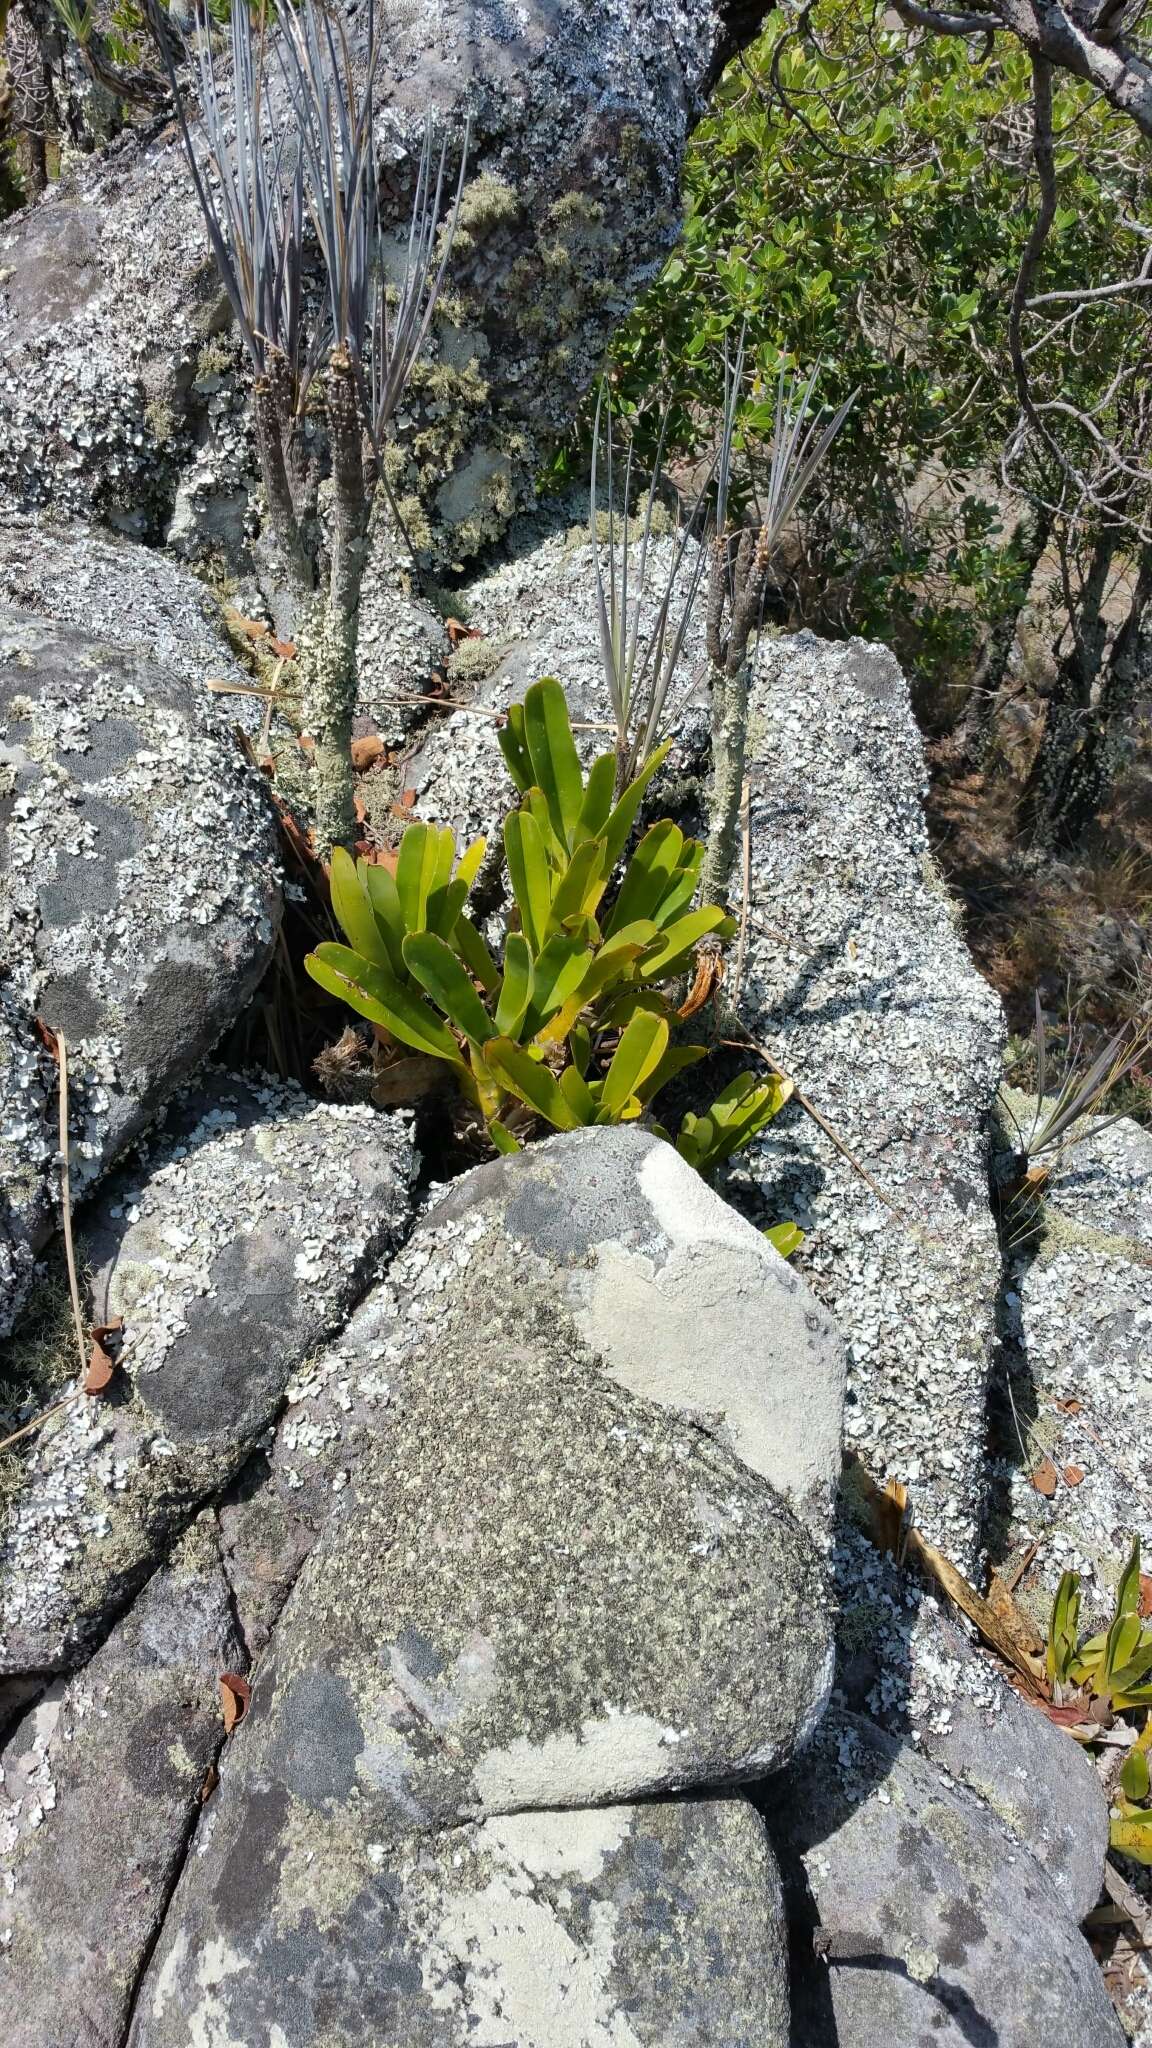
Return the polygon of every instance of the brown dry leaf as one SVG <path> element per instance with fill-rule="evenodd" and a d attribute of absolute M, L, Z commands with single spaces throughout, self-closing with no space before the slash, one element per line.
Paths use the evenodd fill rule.
<path fill-rule="evenodd" d="M 43 1044 L 55 1061 L 59 1062 L 59 1049 L 56 1033 L 37 1015 L 34 1019 L 34 1023 L 37 1034 Z"/>
<path fill-rule="evenodd" d="M 215 1763 L 209 1764 L 199 1790 L 198 1799 L 201 1805 L 207 1802 L 217 1788 L 219 1781 L 219 1774 Z"/>
<path fill-rule="evenodd" d="M 988 1607 L 1006 1632 L 1015 1641 L 1026 1658 L 1043 1658 L 1046 1650 L 1045 1640 L 1013 1598 L 1011 1587 L 998 1573 L 992 1572 L 987 1597 Z"/>
<path fill-rule="evenodd" d="M 363 772 L 372 766 L 386 754 L 385 743 L 379 735 L 372 734 L 353 739 L 351 743 L 351 756 L 353 767 L 359 772 Z"/>
<path fill-rule="evenodd" d="M 1063 1414 L 1073 1416 L 1080 1414 L 1082 1410 L 1082 1403 L 1077 1399 L 1070 1398 L 1068 1399 L 1056 1399 L 1053 1405 Z"/>
<path fill-rule="evenodd" d="M 273 637 L 270 642 L 272 650 L 279 659 L 286 660 L 295 660 L 297 652 L 296 642 L 291 641 L 284 641 Z"/>
<path fill-rule="evenodd" d="M 1084 1470 L 1077 1466 L 1070 1464 L 1063 1467 L 1063 1476 L 1066 1484 L 1071 1488 L 1078 1486 L 1084 1480 L 1085 1474 Z"/>
<path fill-rule="evenodd" d="M 298 737 L 298 745 L 301 751 L 310 756 L 314 754 L 315 750 L 315 741 L 313 737 L 305 734 Z"/>
<path fill-rule="evenodd" d="M 700 1010 L 711 998 L 723 979 L 724 970 L 722 957 L 717 953 L 703 952 L 698 955 L 693 983 L 685 1000 L 676 1013 L 679 1019 L 687 1019 Z"/>
<path fill-rule="evenodd" d="M 1031 1483 L 1037 1492 L 1046 1498 L 1053 1498 L 1057 1490 L 1058 1478 L 1056 1467 L 1050 1459 L 1044 1458 L 1030 1476 Z"/>
<path fill-rule="evenodd" d="M 873 1515 L 875 1540 L 881 1551 L 899 1560 L 903 1549 L 904 1521 L 908 1503 L 908 1490 L 901 1481 L 889 1478 L 874 1507 Z"/>
<path fill-rule="evenodd" d="M 1152 1576 L 1141 1573 L 1140 1580 L 1139 1615 L 1145 1619 L 1152 1618 Z"/>
<path fill-rule="evenodd" d="M 354 796 L 353 805 L 355 822 L 359 824 L 366 823 L 366 807 L 362 798 L 358 794 Z"/>
<path fill-rule="evenodd" d="M 445 627 L 454 651 L 461 639 L 468 639 L 484 637 L 478 628 L 471 628 L 455 617 L 448 617 L 445 621 Z"/>
<path fill-rule="evenodd" d="M 222 1704 L 222 1712 L 225 1734 L 230 1735 L 233 1730 L 246 1717 L 251 1697 L 251 1689 L 248 1680 L 238 1674 L 229 1672 L 220 1675 L 219 1682 Z"/>
<path fill-rule="evenodd" d="M 236 629 L 255 641 L 268 637 L 270 629 L 266 623 L 250 619 L 230 609 L 229 618 L 230 622 Z"/>
<path fill-rule="evenodd" d="M 95 1336 L 82 1385 L 82 1391 L 88 1395 L 99 1395 L 107 1389 L 115 1373 L 115 1362 L 99 1340 Z"/>

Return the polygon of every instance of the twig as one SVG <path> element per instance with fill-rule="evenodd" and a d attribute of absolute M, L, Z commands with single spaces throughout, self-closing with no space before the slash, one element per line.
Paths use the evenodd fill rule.
<path fill-rule="evenodd" d="M 0 1441 L 0 1452 L 4 1451 L 38 1429 L 53 1416 L 79 1399 L 83 1397 L 83 1389 L 78 1387 L 72 1392 L 29 1421 L 10 1435 Z"/>
<path fill-rule="evenodd" d="M 56 1033 L 59 1064 L 59 1138 L 61 1161 L 62 1226 L 72 1308 L 78 1347 L 80 1376 L 84 1376 L 87 1366 L 87 1355 L 83 1316 L 80 1299 L 71 1225 L 67 1047 L 64 1033 Z"/>

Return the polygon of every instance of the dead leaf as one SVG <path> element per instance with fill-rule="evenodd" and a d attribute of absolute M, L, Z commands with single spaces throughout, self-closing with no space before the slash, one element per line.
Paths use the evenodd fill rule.
<path fill-rule="evenodd" d="M 990 1577 L 987 1599 L 989 1609 L 996 1617 L 1006 1635 L 1016 1642 L 1022 1654 L 1028 1659 L 1043 1658 L 1046 1650 L 1045 1640 L 1013 1598 L 1012 1587 L 994 1570 Z"/>
<path fill-rule="evenodd" d="M 687 1019 L 701 1009 L 711 998 L 723 979 L 724 969 L 722 955 L 708 951 L 701 951 L 697 956 L 695 973 L 692 986 L 684 1002 L 675 1013 L 679 1019 Z"/>
<path fill-rule="evenodd" d="M 280 660 L 295 660 L 297 652 L 296 642 L 281 640 L 274 637 L 270 640 L 271 649 Z"/>
<path fill-rule="evenodd" d="M 874 1507 L 873 1514 L 875 1540 L 881 1551 L 892 1556 L 899 1562 L 903 1551 L 904 1522 L 908 1504 L 908 1494 L 906 1486 L 898 1480 L 889 1478 Z"/>
<path fill-rule="evenodd" d="M 1071 1488 L 1078 1486 L 1083 1480 L 1085 1476 L 1084 1470 L 1070 1463 L 1063 1468 L 1063 1476 L 1066 1484 Z"/>
<path fill-rule="evenodd" d="M 1141 1573 L 1140 1580 L 1139 1614 L 1143 1619 L 1152 1618 L 1152 1576 Z"/>
<path fill-rule="evenodd" d="M 41 1041 L 54 1060 L 59 1061 L 59 1052 L 57 1034 L 37 1015 L 34 1019 L 35 1029 Z"/>
<path fill-rule="evenodd" d="M 445 628 L 449 637 L 453 651 L 462 639 L 480 638 L 484 636 L 478 628 L 471 628 L 455 617 L 448 617 L 445 621 Z"/>
<path fill-rule="evenodd" d="M 1061 1413 L 1072 1416 L 1082 1413 L 1082 1403 L 1077 1399 L 1070 1398 L 1068 1399 L 1056 1399 L 1053 1404 Z"/>
<path fill-rule="evenodd" d="M 365 772 L 384 756 L 387 750 L 384 742 L 379 735 L 366 735 L 352 740 L 351 747 L 351 758 L 354 769 L 358 772 Z"/>
<path fill-rule="evenodd" d="M 217 1788 L 219 1781 L 219 1774 L 215 1763 L 209 1764 L 199 1789 L 198 1800 L 201 1805 L 207 1802 Z"/>
<path fill-rule="evenodd" d="M 399 800 L 400 804 L 406 809 L 410 809 L 417 802 L 418 790 L 413 787 L 402 791 Z"/>
<path fill-rule="evenodd" d="M 250 1704 L 251 1690 L 249 1682 L 239 1674 L 229 1672 L 220 1675 L 219 1682 L 222 1704 L 222 1712 L 225 1734 L 230 1735 L 235 1727 L 245 1718 Z"/>
<path fill-rule="evenodd" d="M 298 737 L 298 745 L 301 751 L 310 756 L 315 753 L 315 739 L 310 735 L 303 734 Z"/>
<path fill-rule="evenodd" d="M 85 1394 L 95 1396 L 104 1392 L 112 1380 L 115 1370 L 115 1362 L 96 1335 L 94 1339 L 81 1389 Z"/>
<path fill-rule="evenodd" d="M 1056 1467 L 1050 1459 L 1044 1458 L 1030 1476 L 1031 1483 L 1037 1492 L 1046 1498 L 1053 1498 L 1057 1490 L 1058 1478 Z"/>

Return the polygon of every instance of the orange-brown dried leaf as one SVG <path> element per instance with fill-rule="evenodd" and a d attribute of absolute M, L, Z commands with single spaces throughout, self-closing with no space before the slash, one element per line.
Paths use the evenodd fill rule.
<path fill-rule="evenodd" d="M 1058 1478 L 1056 1467 L 1050 1459 L 1044 1458 L 1030 1475 L 1031 1484 L 1037 1492 L 1046 1498 L 1053 1498 L 1057 1490 Z"/>
<path fill-rule="evenodd" d="M 110 1384 L 115 1371 L 115 1362 L 97 1337 L 93 1343 L 81 1388 L 85 1394 L 95 1396 L 102 1394 Z"/>
<path fill-rule="evenodd" d="M 351 756 L 353 767 L 358 772 L 365 772 L 384 757 L 387 751 L 383 739 L 378 735 L 372 734 L 353 739 L 351 743 Z"/>
<path fill-rule="evenodd" d="M 1054 1405 L 1061 1413 L 1071 1416 L 1079 1415 L 1082 1411 L 1082 1404 L 1077 1398 L 1056 1399 Z"/>
<path fill-rule="evenodd" d="M 230 1735 L 233 1730 L 245 1718 L 250 1704 L 251 1690 L 249 1682 L 242 1675 L 228 1672 L 220 1675 L 219 1681 L 225 1734 Z"/>
<path fill-rule="evenodd" d="M 34 1019 L 34 1025 L 38 1036 L 45 1047 L 55 1061 L 59 1064 L 59 1047 L 56 1033 L 37 1015 Z"/>
<path fill-rule="evenodd" d="M 1084 1469 L 1072 1464 L 1068 1464 L 1063 1469 L 1063 1475 L 1065 1482 L 1070 1488 L 1074 1488 L 1083 1482 L 1085 1475 Z"/>
<path fill-rule="evenodd" d="M 208 1766 L 198 1792 L 198 1800 L 201 1805 L 205 1804 L 217 1788 L 219 1781 L 219 1775 L 216 1765 L 213 1763 Z"/>
<path fill-rule="evenodd" d="M 1141 1618 L 1145 1619 L 1152 1618 L 1152 1575 L 1141 1574 L 1140 1578 L 1139 1613 Z"/>
<path fill-rule="evenodd" d="M 295 660 L 297 653 L 297 647 L 295 642 L 282 640 L 273 637 L 270 641 L 271 648 L 278 658 L 284 660 Z"/>

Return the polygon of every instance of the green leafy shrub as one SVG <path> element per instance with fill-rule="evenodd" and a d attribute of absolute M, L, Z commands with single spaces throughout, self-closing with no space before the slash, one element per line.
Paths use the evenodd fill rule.
<path fill-rule="evenodd" d="M 443 1064 L 458 1087 L 480 1109 L 497 1150 L 518 1149 L 511 1123 L 538 1118 L 560 1131 L 639 1119 L 667 1081 L 706 1056 L 707 1047 L 671 1043 L 675 1007 L 667 987 L 690 966 L 699 941 L 731 937 L 734 922 L 715 904 L 692 908 L 704 849 L 669 819 L 652 825 L 641 837 L 610 900 L 606 902 L 645 791 L 669 750 L 663 745 L 617 798 L 615 753 L 602 754 L 583 775 L 560 685 L 546 678 L 511 709 L 499 743 L 522 800 L 505 818 L 502 838 L 515 908 L 499 965 L 466 909 L 487 845 L 477 838 L 458 859 L 452 830 L 416 822 L 402 836 L 395 874 L 334 849 L 331 870 L 332 904 L 349 944 L 323 943 L 305 961 L 311 976 L 401 1046 Z M 743 1073 L 727 1086 L 704 1115 L 686 1114 L 676 1143 L 683 1155 L 704 1174 L 763 1129 L 791 1094 L 791 1083 Z"/>
<path fill-rule="evenodd" d="M 1079 1727 L 1090 1741 L 1090 1729 L 1114 1728 L 1119 1714 L 1152 1708 L 1152 1624 L 1141 1620 L 1140 1545 L 1137 1539 L 1120 1580 L 1111 1624 L 1106 1631 L 1080 1643 L 1080 1575 L 1065 1571 L 1055 1597 L 1049 1631 L 1046 1667 L 1056 1705 L 1083 1710 Z M 1111 1847 L 1152 1866 L 1152 1794 L 1148 1757 L 1152 1741 L 1152 1719 L 1148 1719 L 1122 1764 L 1113 1803 Z"/>

